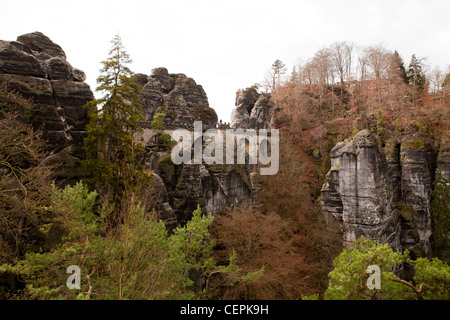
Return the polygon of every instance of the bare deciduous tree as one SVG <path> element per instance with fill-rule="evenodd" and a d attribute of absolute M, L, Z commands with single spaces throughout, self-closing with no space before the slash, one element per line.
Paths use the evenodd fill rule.
<path fill-rule="evenodd" d="M 436 66 L 428 73 L 430 74 L 426 77 L 429 79 L 430 85 L 430 89 L 432 89 L 432 93 L 435 94 L 442 90 L 445 78 L 445 75 L 438 66 Z"/>
<path fill-rule="evenodd" d="M 367 63 L 367 65 L 371 73 L 372 80 L 374 80 L 375 86 L 375 90 L 378 100 L 378 105 L 381 105 L 382 89 L 381 87 L 382 83 L 382 79 L 386 77 L 386 73 L 389 59 L 388 60 L 389 53 L 385 47 L 381 43 L 376 45 L 367 47 L 364 51 L 364 53 Z"/>
<path fill-rule="evenodd" d="M 344 82 L 345 80 L 349 81 L 351 77 L 351 71 L 352 57 L 353 47 L 354 47 L 353 43 L 341 42 L 336 42 L 331 45 L 330 49 L 331 59 L 335 69 L 340 79 L 341 89 L 341 99 L 343 98 Z"/>

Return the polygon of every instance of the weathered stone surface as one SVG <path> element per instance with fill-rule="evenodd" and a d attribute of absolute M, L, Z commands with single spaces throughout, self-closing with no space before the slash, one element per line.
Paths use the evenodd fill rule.
<path fill-rule="evenodd" d="M 156 209 L 159 215 L 158 217 L 164 222 L 167 229 L 170 232 L 174 230 L 178 224 L 177 218 L 174 212 L 169 203 L 169 199 L 165 185 L 163 181 L 160 176 L 153 172 L 153 180 L 147 191 L 150 195 L 150 203 L 146 206 L 147 210 L 151 210 Z"/>
<path fill-rule="evenodd" d="M 29 49 L 25 46 L 23 46 L 24 51 L 18 48 L 21 47 L 17 45 L 13 46 L 10 42 L 6 41 L 2 41 L 0 44 L 0 73 L 23 75 L 44 78 L 46 77 L 46 72 L 44 68 L 36 57 L 31 54 Z"/>
<path fill-rule="evenodd" d="M 135 81 L 138 85 L 144 86 L 148 81 L 148 76 L 144 74 L 140 73 L 136 73 L 134 77 Z"/>
<path fill-rule="evenodd" d="M 82 82 L 84 82 L 86 79 L 86 74 L 82 70 L 75 68 L 73 68 L 72 74 L 75 81 Z"/>
<path fill-rule="evenodd" d="M 245 106 L 236 106 L 232 111 L 231 116 L 231 120 L 230 125 L 232 128 L 239 129 L 249 129 L 249 119 L 250 117 L 248 112 L 247 111 Z"/>
<path fill-rule="evenodd" d="M 148 78 L 145 84 L 142 88 L 141 92 L 141 96 L 143 108 L 143 114 L 150 123 L 158 108 L 163 105 L 164 101 L 160 83 L 154 78 L 148 77 Z"/>
<path fill-rule="evenodd" d="M 8 87 L 12 90 L 20 92 L 24 97 L 32 99 L 33 103 L 40 105 L 53 105 L 53 89 L 51 83 L 48 79 L 39 77 L 21 75 L 17 74 L 8 74 L 0 74 L 0 81 L 8 83 Z"/>
<path fill-rule="evenodd" d="M 273 107 L 270 98 L 269 94 L 262 93 L 258 98 L 250 114 L 249 123 L 249 127 L 255 129 L 264 129 L 273 128 L 273 118 L 271 112 Z"/>
<path fill-rule="evenodd" d="M 147 128 L 156 113 L 166 113 L 165 126 L 167 132 L 181 128 L 192 130 L 194 121 L 198 120 L 202 121 L 204 130 L 213 127 L 217 124 L 217 116 L 214 109 L 210 108 L 206 94 L 202 87 L 192 79 L 183 74 L 170 74 L 166 68 L 157 68 L 152 70 L 151 76 L 136 74 L 136 82 L 142 86 L 141 97 L 143 108 L 143 113 L 147 120 L 144 124 L 145 128 L 141 143 L 145 146 L 147 151 L 146 164 L 162 181 L 166 192 L 162 205 L 169 216 L 175 214 L 177 222 L 183 224 L 190 219 L 194 210 L 200 205 L 202 212 L 217 213 L 226 208 L 234 209 L 238 205 L 250 205 L 252 201 L 252 186 L 249 176 L 248 167 L 243 166 L 209 165 L 174 165 L 171 160 L 170 151 L 161 150 L 161 146 L 157 146 L 156 132 Z"/>
<path fill-rule="evenodd" d="M 80 165 L 85 127 L 88 122 L 87 112 L 83 105 L 94 98 L 93 92 L 85 82 L 86 76 L 83 71 L 72 67 L 66 59 L 64 51 L 43 34 L 37 32 L 20 36 L 14 41 L 1 41 L 0 46 L 0 81 L 8 81 L 10 88 L 21 92 L 24 97 L 33 99 L 35 105 L 32 111 L 31 120 L 35 129 L 41 131 L 49 146 L 49 155 L 44 161 L 44 165 L 60 164 L 56 176 L 64 185 L 83 177 Z M 225 208 L 233 209 L 239 205 L 251 205 L 255 188 L 254 183 L 257 179 L 248 166 L 238 165 L 185 165 L 175 166 L 170 162 L 170 152 L 148 148 L 147 165 L 153 172 L 154 180 L 144 192 L 152 202 L 159 215 L 169 230 L 173 230 L 177 224 L 187 222 L 199 203 L 204 212 L 216 213 Z M 144 128 L 149 126 L 156 112 L 166 113 L 165 129 L 192 128 L 195 120 L 203 121 L 204 129 L 215 127 L 218 119 L 215 110 L 209 107 L 207 96 L 202 86 L 183 74 L 171 74 L 164 68 L 158 68 L 153 70 L 151 75 L 137 74 L 135 78 L 137 83 L 142 86 L 141 99 L 145 119 Z M 267 120 L 263 116 L 266 109 L 267 101 L 257 94 L 249 101 L 243 101 L 247 106 L 247 114 L 254 113 L 253 122 L 257 127 Z M 145 146 L 152 141 L 141 141 Z M 149 203 L 146 207 L 154 209 Z"/>
<path fill-rule="evenodd" d="M 239 90 L 236 94 L 236 98 L 235 107 L 232 111 L 231 116 L 231 122 L 230 124 L 232 128 L 249 129 L 250 127 L 250 114 L 257 100 L 259 95 L 255 88 L 247 88 L 243 90 Z"/>
<path fill-rule="evenodd" d="M 44 62 L 48 71 L 48 76 L 50 80 L 56 80 L 65 79 L 63 80 L 71 79 L 72 77 L 73 68 L 68 64 L 66 60 L 60 57 L 51 57 Z"/>
<path fill-rule="evenodd" d="M 83 171 L 81 165 L 80 158 L 71 155 L 69 151 L 65 149 L 55 154 L 46 157 L 42 163 L 42 165 L 57 166 L 55 174 L 56 179 L 60 180 L 63 184 L 67 184 L 71 181 L 77 181 L 83 178 Z"/>
<path fill-rule="evenodd" d="M 210 108 L 206 94 L 201 85 L 199 85 L 192 79 L 183 74 L 169 74 L 166 68 L 157 68 L 152 71 L 152 74 L 145 79 L 145 75 L 139 74 L 138 79 L 138 83 L 143 85 L 141 93 L 141 99 L 143 107 L 143 113 L 146 118 L 146 126 L 148 127 L 156 113 L 166 113 L 165 126 L 167 129 L 188 128 L 192 128 L 194 120 L 201 120 L 206 127 L 213 127 L 217 122 L 217 115 L 214 109 Z"/>
<path fill-rule="evenodd" d="M 88 120 L 87 115 L 87 110 L 83 107 L 86 103 L 94 98 L 93 94 L 88 84 L 83 82 L 77 82 L 61 79 L 63 80 L 52 80 L 51 82 L 55 99 L 56 104 L 64 109 L 66 114 L 69 118 L 75 122 L 78 121 L 85 121 L 80 125 L 83 126 L 87 123 L 86 120 Z"/>
<path fill-rule="evenodd" d="M 448 138 L 447 138 L 442 140 L 437 158 L 437 170 L 439 170 L 444 178 L 448 181 L 448 185 L 450 188 L 450 139 Z"/>
<path fill-rule="evenodd" d="M 259 95 L 256 89 L 252 88 L 247 88 L 245 89 L 237 92 L 236 95 L 236 106 L 241 106 L 245 107 L 248 113 L 250 113 L 258 99 Z"/>
<path fill-rule="evenodd" d="M 206 165 L 184 165 L 177 180 L 176 188 L 173 193 L 172 206 L 180 222 L 183 223 L 190 219 L 193 212 L 199 204 L 203 212 L 213 213 L 217 213 L 226 208 L 233 210 L 236 206 L 251 205 L 252 196 L 248 178 L 248 173 L 237 171 L 237 166 L 216 165 L 212 166 Z"/>
<path fill-rule="evenodd" d="M 331 164 L 331 168 L 328 172 L 326 176 L 326 181 L 322 188 L 321 192 L 322 196 L 322 207 L 325 219 L 328 224 L 333 226 L 341 232 L 342 232 L 342 224 L 343 206 L 340 192 L 339 177 L 339 171 L 340 165 L 339 158 L 341 153 L 340 151 L 345 145 L 346 143 L 340 142 L 331 150 L 330 154 Z"/>
<path fill-rule="evenodd" d="M 270 94 L 264 93 L 259 94 L 254 88 L 247 88 L 236 93 L 236 100 L 235 107 L 232 111 L 231 116 L 231 127 L 238 129 L 268 129 L 273 128 L 274 110 L 273 106 L 270 100 Z"/>
<path fill-rule="evenodd" d="M 412 214 L 412 222 L 413 220 L 416 228 L 404 228 L 404 235 L 405 247 L 411 251 L 421 249 L 422 253 L 427 256 L 431 256 L 431 245 L 430 241 L 431 233 L 431 223 L 430 208 L 432 185 L 434 178 L 433 174 L 434 170 L 434 156 L 431 148 L 427 145 L 418 137 L 413 136 L 405 138 L 402 142 L 400 151 L 401 169 L 402 201 L 408 206 Z M 411 234 L 418 233 L 419 243 L 414 243 L 416 239 L 411 239 Z M 420 248 L 415 247 L 420 246 Z"/>
<path fill-rule="evenodd" d="M 83 106 L 95 97 L 88 85 L 83 82 L 86 78 L 84 72 L 78 69 L 74 69 L 66 60 L 66 55 L 60 46 L 54 43 L 46 36 L 39 32 L 35 32 L 20 36 L 14 41 L 0 41 L 0 81 L 6 81 L 10 89 L 19 91 L 24 97 L 32 100 L 34 104 L 30 118 L 33 127 L 41 132 L 43 139 L 47 141 L 49 154 L 48 163 L 61 162 L 62 166 L 60 172 L 56 174 L 62 180 L 78 179 L 80 175 L 79 160 L 82 155 L 82 150 L 85 127 L 88 122 L 87 110 Z"/>
<path fill-rule="evenodd" d="M 253 195 L 255 191 L 254 180 L 250 167 L 245 165 L 211 165 L 203 164 L 197 165 L 191 164 L 176 165 L 171 162 L 170 152 L 163 151 L 157 152 L 151 151 L 147 160 L 148 167 L 160 177 L 167 193 L 164 197 L 164 201 L 168 197 L 167 204 L 174 212 L 179 223 L 186 223 L 191 217 L 194 210 L 200 205 L 202 212 L 215 214 L 226 208 L 233 210 L 238 207 L 248 206 L 252 206 L 254 199 Z"/>
<path fill-rule="evenodd" d="M 169 93 L 174 87 L 174 83 L 175 79 L 172 78 L 169 74 L 167 69 L 165 68 L 156 68 L 152 70 L 152 75 L 151 73 L 152 78 L 157 80 L 159 82 L 161 89 L 164 93 Z"/>
<path fill-rule="evenodd" d="M 404 137 L 400 139 L 392 138 L 386 142 L 383 149 L 379 149 L 378 144 L 369 131 L 364 130 L 355 135 L 352 141 L 339 143 L 330 151 L 331 168 L 326 177 L 326 182 L 322 188 L 322 208 L 327 222 L 338 227 L 342 233 L 344 244 L 349 246 L 361 236 L 388 244 L 395 249 L 408 249 L 412 256 L 431 256 L 431 228 L 430 203 L 436 156 L 429 145 L 423 142 L 419 136 L 415 135 Z M 440 159 L 442 167 L 446 167 L 445 151 Z"/>
<path fill-rule="evenodd" d="M 203 195 L 205 199 L 205 207 L 207 212 L 216 213 L 227 207 L 232 210 L 239 206 L 241 207 L 245 205 L 250 206 L 252 203 L 252 184 L 250 178 L 250 173 L 245 165 L 204 165 L 199 168 L 203 171 L 201 175 Z"/>
<path fill-rule="evenodd" d="M 27 47 L 33 51 L 33 53 L 38 59 L 45 60 L 52 57 L 60 57 L 66 59 L 65 53 L 60 46 L 56 44 L 41 32 L 35 32 L 22 35 L 17 38 L 17 42 L 27 46 Z"/>
<path fill-rule="evenodd" d="M 356 135 L 352 141 L 337 144 L 330 153 L 331 163 L 331 168 L 326 177 L 327 181 L 322 188 L 322 203 L 326 221 L 330 224 L 338 225 L 343 235 L 344 245 L 350 245 L 362 236 L 369 239 L 383 240 L 399 250 L 400 242 L 397 232 L 400 222 L 398 218 L 392 219 L 390 209 L 395 201 L 386 191 L 388 184 L 388 175 L 376 142 L 367 130 L 363 130 Z"/>

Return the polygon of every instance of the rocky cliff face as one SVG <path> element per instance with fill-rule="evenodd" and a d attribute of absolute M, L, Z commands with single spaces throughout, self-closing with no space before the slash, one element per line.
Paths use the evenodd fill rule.
<path fill-rule="evenodd" d="M 253 206 L 257 183 L 250 165 L 241 165 L 195 164 L 189 165 L 185 164 L 175 165 L 171 160 L 170 150 L 150 150 L 148 155 L 149 159 L 146 164 L 154 173 L 158 198 L 157 208 L 168 229 L 173 230 L 179 223 L 184 224 L 192 217 L 192 212 L 200 205 L 202 212 L 216 214 L 225 209 L 248 208 Z"/>
<path fill-rule="evenodd" d="M 0 81 L 6 81 L 10 89 L 19 91 L 26 98 L 31 98 L 35 105 L 30 118 L 35 129 L 41 131 L 43 139 L 48 141 L 49 156 L 45 161 L 49 163 L 57 162 L 62 164 L 57 174 L 59 179 L 64 180 L 78 179 L 81 174 L 79 162 L 82 152 L 83 140 L 85 132 L 85 127 L 89 120 L 86 111 L 83 107 L 86 102 L 92 100 L 94 96 L 88 85 L 84 82 L 86 77 L 84 72 L 71 66 L 67 60 L 64 52 L 60 46 L 54 43 L 42 33 L 36 32 L 19 36 L 16 41 L 0 41 Z"/>
<path fill-rule="evenodd" d="M 166 113 L 165 124 L 166 129 L 193 128 L 194 121 L 198 120 L 202 121 L 205 129 L 213 127 L 217 124 L 217 114 L 209 105 L 206 93 L 194 80 L 183 74 L 169 74 L 166 68 L 158 68 L 153 70 L 151 75 L 136 74 L 137 82 L 142 85 L 141 100 L 146 121 L 142 125 L 148 134 L 142 138 L 149 151 L 147 164 L 154 172 L 154 182 L 148 189 L 148 193 L 157 198 L 155 206 L 168 228 L 173 229 L 177 224 L 186 222 L 199 203 L 204 212 L 216 213 L 227 207 L 232 209 L 238 205 L 252 203 L 252 187 L 248 167 L 241 165 L 186 165 L 174 166 L 170 160 L 170 152 L 153 149 L 155 133 L 148 129 L 155 113 Z M 0 81 L 7 81 L 10 89 L 19 91 L 25 98 L 31 98 L 35 105 L 30 118 L 34 129 L 41 131 L 44 139 L 48 141 L 49 156 L 44 160 L 45 164 L 60 164 L 56 177 L 63 183 L 79 180 L 82 176 L 80 161 L 83 155 L 82 149 L 86 125 L 89 121 L 86 110 L 83 106 L 95 97 L 86 82 L 84 72 L 71 66 L 62 48 L 42 33 L 35 32 L 20 36 L 14 41 L 0 41 Z"/>
<path fill-rule="evenodd" d="M 178 222 L 183 224 L 190 219 L 194 210 L 200 205 L 202 211 L 214 214 L 218 213 L 225 209 L 250 208 L 256 205 L 255 196 L 258 188 L 257 177 L 259 171 L 255 165 L 241 164 L 185 164 L 175 165 L 171 160 L 171 154 L 169 150 L 158 151 L 149 149 L 147 165 L 163 182 L 163 193 L 167 194 L 167 198 L 161 211 L 164 215 L 171 216 L 173 212 Z"/>
<path fill-rule="evenodd" d="M 236 103 L 231 115 L 231 127 L 237 129 L 267 129 L 274 128 L 273 122 L 274 120 L 274 110 L 272 102 L 270 100 L 270 94 L 266 93 L 259 93 L 253 88 L 247 88 L 236 93 Z"/>
<path fill-rule="evenodd" d="M 156 113 L 166 113 L 165 124 L 166 129 L 189 128 L 193 127 L 194 120 L 201 120 L 205 127 L 214 127 L 218 120 L 217 115 L 214 109 L 210 108 L 207 96 L 201 85 L 199 85 L 192 79 L 183 74 L 169 74 L 167 68 L 157 68 L 152 70 L 152 74 L 149 76 L 142 74 L 137 74 L 138 83 L 142 85 L 141 100 L 143 108 L 143 113 L 148 121 L 143 125 L 149 127 L 151 121 Z"/>
<path fill-rule="evenodd" d="M 444 178 L 448 181 L 448 185 L 450 188 L 450 138 L 447 138 L 442 141 L 437 158 L 437 170 L 439 170 Z"/>
<path fill-rule="evenodd" d="M 206 164 L 194 165 L 174 165 L 170 158 L 170 150 L 161 150 L 156 147 L 155 131 L 149 129 L 151 120 L 156 113 L 166 113 L 165 126 L 168 131 L 181 128 L 192 130 L 194 121 L 202 121 L 204 130 L 216 127 L 218 118 L 215 111 L 209 105 L 207 96 L 202 87 L 192 79 L 183 74 L 169 74 L 166 68 L 155 68 L 150 76 L 143 74 L 137 74 L 138 83 L 143 86 L 141 95 L 144 114 L 147 120 L 143 125 L 144 129 L 143 142 L 148 151 L 147 165 L 162 181 L 164 192 L 167 196 L 161 208 L 161 212 L 166 216 L 176 217 L 178 223 L 186 223 L 199 204 L 203 212 L 217 213 L 227 208 L 232 210 L 238 207 L 251 207 L 254 203 L 254 199 L 256 191 L 255 171 L 252 165 L 210 165 Z M 269 95 L 260 95 L 252 88 L 248 94 L 255 94 L 254 101 L 243 95 L 239 103 L 246 104 L 249 111 L 249 124 L 254 128 L 267 128 L 266 124 L 270 108 Z M 240 125 L 239 128 L 248 128 L 248 126 Z"/>
<path fill-rule="evenodd" d="M 165 124 L 166 132 L 180 128 L 192 130 L 195 121 L 202 121 L 204 130 L 217 127 L 217 116 L 214 109 L 210 108 L 208 100 L 203 88 L 192 79 L 183 74 L 169 74 L 165 68 L 158 68 L 153 70 L 150 76 L 138 74 L 138 82 L 143 86 L 141 95 L 144 110 L 143 111 L 147 121 L 143 124 L 144 128 L 143 143 L 148 150 L 147 165 L 162 181 L 168 198 L 161 210 L 170 217 L 173 211 L 179 223 L 186 223 L 199 204 L 203 212 L 217 213 L 226 208 L 233 209 L 239 206 L 252 206 L 255 187 L 251 180 L 252 168 L 248 165 L 210 165 L 206 164 L 186 165 L 174 165 L 171 160 L 169 149 L 161 150 L 157 145 L 156 132 L 148 128 L 153 117 L 157 113 L 166 113 Z"/>
<path fill-rule="evenodd" d="M 432 185 L 435 176 L 436 164 L 436 155 L 430 146 L 423 142 L 419 136 L 410 136 L 397 139 L 392 137 L 382 148 L 368 130 L 362 130 L 350 141 L 338 143 L 330 152 L 331 166 L 321 191 L 323 212 L 328 223 L 337 226 L 342 233 L 344 245 L 350 245 L 361 236 L 388 244 L 395 249 L 408 249 L 413 256 L 431 256 L 431 223 L 430 208 Z M 438 165 L 444 173 L 449 171 L 448 154 L 443 151 Z"/>
<path fill-rule="evenodd" d="M 243 165 L 182 165 L 176 166 L 170 163 L 167 158 L 160 163 L 158 172 L 161 176 L 166 186 L 169 197 L 169 202 L 176 215 L 178 222 L 183 223 L 187 222 L 191 217 L 194 210 L 200 205 L 202 212 L 206 212 L 215 214 L 226 208 L 233 210 L 238 207 L 246 206 L 251 208 L 253 190 L 248 167 Z"/>

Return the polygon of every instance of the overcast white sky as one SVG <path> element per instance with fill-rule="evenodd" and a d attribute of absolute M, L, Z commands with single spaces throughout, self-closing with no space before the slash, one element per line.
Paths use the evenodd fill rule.
<path fill-rule="evenodd" d="M 121 36 L 124 45 L 133 60 L 132 71 L 149 74 L 154 67 L 166 67 L 170 73 L 184 73 L 203 86 L 208 96 L 210 104 L 224 121 L 228 121 L 233 108 L 236 91 L 262 81 L 266 72 L 277 58 L 287 65 L 289 72 L 299 58 L 306 60 L 320 49 L 336 41 L 352 41 L 361 46 L 382 43 L 389 49 L 398 51 L 407 65 L 412 54 L 425 59 L 430 66 L 437 65 L 446 72 L 450 61 L 450 0 L 371 0 L 308 0 L 163 0 L 113 0 L 29 1 L 15 0 L 2 2 L 0 9 L 0 40 L 15 40 L 18 35 L 35 31 L 41 31 L 64 49 L 70 64 L 86 72 L 87 81 L 94 91 L 101 61 L 107 57 L 111 40 L 118 31 Z"/>

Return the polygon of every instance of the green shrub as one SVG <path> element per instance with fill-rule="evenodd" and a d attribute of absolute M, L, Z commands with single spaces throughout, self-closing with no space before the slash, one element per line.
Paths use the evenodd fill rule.
<path fill-rule="evenodd" d="M 355 247 L 345 249 L 333 262 L 334 268 L 329 275 L 329 285 L 325 293 L 325 299 L 332 300 L 346 300 L 375 299 L 379 300 L 432 299 L 450 299 L 450 268 L 447 264 L 436 258 L 429 260 L 425 258 L 419 258 L 415 260 L 407 259 L 409 253 L 406 249 L 403 253 L 393 251 L 387 244 L 382 244 L 362 238 L 355 243 Z M 380 289 L 370 289 L 367 285 L 367 279 L 369 278 L 368 267 L 374 265 L 380 267 Z M 408 263 L 415 267 L 415 275 L 411 283 L 398 277 L 394 272 L 399 269 L 404 263 Z"/>
<path fill-rule="evenodd" d="M 146 213 L 145 209 L 133 195 L 124 194 L 119 209 L 107 202 L 101 206 L 97 215 L 93 209 L 97 196 L 97 192 L 89 192 L 86 186 L 81 181 L 73 187 L 68 186 L 62 190 L 52 186 L 52 203 L 49 209 L 54 216 L 53 224 L 58 224 L 68 232 L 61 242 L 52 251 L 41 253 L 32 252 L 26 255 L 24 259 L 0 266 L 0 272 L 7 272 L 18 275 L 26 284 L 25 289 L 14 293 L 12 297 L 19 299 L 173 299 L 194 299 L 203 296 L 204 292 L 195 292 L 190 273 L 194 269 L 207 276 L 218 271 L 228 274 L 236 281 L 254 281 L 261 272 L 243 274 L 231 258 L 229 266 L 216 266 L 212 256 L 214 242 L 210 240 L 209 229 L 213 221 L 212 215 L 203 215 L 199 206 L 193 213 L 192 219 L 184 226 L 180 226 L 169 236 L 163 222 L 155 218 L 155 213 Z M 70 265 L 77 265 L 81 271 L 81 289 L 68 289 L 66 282 L 69 276 L 66 271 Z M 119 210 L 120 223 L 112 229 L 106 225 L 106 219 L 114 210 Z"/>

